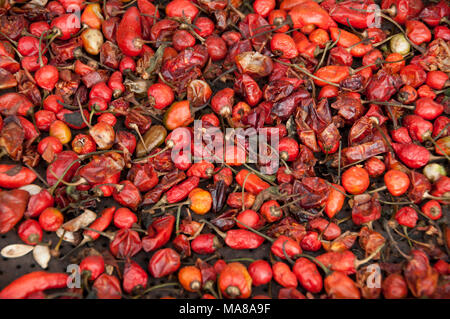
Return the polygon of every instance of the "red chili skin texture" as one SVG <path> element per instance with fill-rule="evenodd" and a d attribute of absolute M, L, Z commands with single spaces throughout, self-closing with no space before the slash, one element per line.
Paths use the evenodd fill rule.
<path fill-rule="evenodd" d="M 436 102 L 432 99 L 428 97 L 423 97 L 425 98 L 421 98 L 416 101 L 416 107 L 414 111 L 415 114 L 421 116 L 423 119 L 428 120 L 433 120 L 442 114 L 444 110 L 444 106 L 441 104 Z"/>
<path fill-rule="evenodd" d="M 165 245 L 170 239 L 173 229 L 175 222 L 175 217 L 172 215 L 166 215 L 168 216 L 163 216 L 156 218 L 147 230 L 148 235 L 142 238 L 142 243 L 143 249 L 147 252 L 155 250 Z"/>
<path fill-rule="evenodd" d="M 323 254 L 316 257 L 321 263 L 328 268 L 334 271 L 342 272 L 348 275 L 354 274 L 356 272 L 355 265 L 355 261 L 356 257 L 350 250 L 346 250 L 342 252 L 328 252 Z"/>
<path fill-rule="evenodd" d="M 29 295 L 36 292 L 41 291 L 48 289 L 59 288 L 63 288 L 67 287 L 67 283 L 70 275 L 63 273 L 50 273 L 43 271 L 37 271 L 35 272 L 29 273 L 18 278 L 11 283 L 3 289 L 0 293 L 0 299 L 24 299 Z"/>
<path fill-rule="evenodd" d="M 97 298 L 102 299 L 122 299 L 122 293 L 120 283 L 117 277 L 104 273 L 97 278 L 94 283 L 92 287 L 96 292 Z"/>
<path fill-rule="evenodd" d="M 265 182 L 255 174 L 251 173 L 248 171 L 244 169 L 242 169 L 236 176 L 236 181 L 242 188 L 243 184 L 245 189 L 245 190 L 250 192 L 255 195 L 259 194 L 262 190 L 269 188 L 270 186 L 269 184 Z M 244 186 L 244 180 L 247 177 L 246 181 Z"/>
<path fill-rule="evenodd" d="M 391 136 L 394 141 L 401 144 L 408 144 L 412 143 L 412 140 L 408 132 L 408 129 L 405 127 L 400 127 L 400 128 L 392 130 L 391 132 Z"/>
<path fill-rule="evenodd" d="M 31 245 L 35 245 L 40 242 L 41 242 L 43 233 L 42 229 L 37 221 L 32 219 L 30 219 L 23 221 L 19 226 L 17 232 L 20 238 L 27 244 Z"/>
<path fill-rule="evenodd" d="M 29 198 L 29 194 L 27 191 L 16 189 L 9 191 L 0 191 L 0 234 L 6 233 L 12 229 L 22 218 Z"/>
<path fill-rule="evenodd" d="M 406 297 L 408 293 L 408 290 L 406 282 L 403 277 L 402 275 L 394 273 L 385 278 L 382 285 L 382 290 L 384 298 L 389 299 L 402 299 Z"/>
<path fill-rule="evenodd" d="M 139 55 L 142 51 L 142 32 L 140 18 L 140 14 L 139 10 L 135 7 L 130 7 L 125 13 L 121 20 L 116 33 L 116 39 L 119 46 L 121 50 L 125 55 L 133 57 Z"/>
<path fill-rule="evenodd" d="M 297 279 L 295 275 L 291 270 L 288 265 L 282 262 L 277 262 L 272 266 L 273 270 L 274 279 L 277 283 L 286 288 L 296 288 L 298 284 Z"/>
<path fill-rule="evenodd" d="M 257 260 L 253 262 L 248 266 L 248 271 L 250 275 L 252 278 L 252 283 L 254 286 L 258 286 L 269 283 L 271 280 L 273 275 L 272 268 L 268 262 L 263 260 Z"/>
<path fill-rule="evenodd" d="M 149 262 L 148 269 L 151 275 L 155 278 L 160 278 L 168 275 L 178 270 L 180 266 L 180 257 L 177 252 L 170 248 L 166 248 L 155 252 Z"/>
<path fill-rule="evenodd" d="M 215 240 L 217 237 L 213 234 L 210 233 L 206 234 L 201 234 L 196 237 L 191 243 L 191 247 L 194 252 L 200 254 L 211 254 L 215 252 L 216 250 L 215 244 Z"/>
<path fill-rule="evenodd" d="M 172 204 L 180 201 L 186 199 L 189 194 L 194 188 L 198 187 L 200 179 L 196 176 L 191 176 L 184 181 L 168 190 L 166 194 L 166 198 L 168 203 Z"/>
<path fill-rule="evenodd" d="M 428 163 L 430 155 L 427 149 L 421 146 L 414 144 L 403 144 L 391 143 L 394 150 L 401 161 L 407 166 L 414 169 L 420 168 L 424 166 Z"/>
<path fill-rule="evenodd" d="M 306 258 L 302 257 L 297 259 L 293 267 L 293 271 L 301 285 L 308 291 L 312 293 L 317 293 L 321 291 L 323 287 L 323 281 L 322 277 L 315 264 Z"/>
<path fill-rule="evenodd" d="M 139 191 L 135 185 L 131 182 L 127 180 L 120 182 L 120 185 L 124 185 L 125 186 L 122 190 L 118 191 L 115 188 L 113 194 L 113 198 L 120 204 L 127 207 L 131 208 L 132 210 L 136 210 L 139 204 L 141 203 L 142 199 Z"/>
<path fill-rule="evenodd" d="M 104 260 L 102 256 L 94 255 L 93 255 L 85 257 L 81 262 L 80 265 L 80 271 L 81 273 L 85 272 L 89 276 L 89 280 L 94 280 L 97 278 L 104 272 L 105 266 Z"/>
<path fill-rule="evenodd" d="M 64 181 L 69 182 L 72 178 L 77 170 L 80 166 L 79 162 L 72 163 L 76 160 L 78 160 L 78 156 L 75 152 L 71 151 L 64 151 L 59 153 L 56 158 L 54 162 L 48 166 L 46 178 L 49 185 L 52 186 L 56 183 L 57 179 L 62 176 L 63 172 L 71 165 L 72 165 L 63 179 Z M 56 177 L 52 174 L 52 170 L 54 174 L 55 172 Z"/>
<path fill-rule="evenodd" d="M 423 205 L 421 209 L 423 213 L 433 220 L 437 220 L 441 218 L 442 216 L 442 208 L 438 201 L 436 200 L 430 200 Z"/>
<path fill-rule="evenodd" d="M 126 228 L 131 228 L 133 224 L 137 222 L 137 216 L 127 208 L 121 208 L 117 209 L 114 215 L 114 224 L 117 228 L 121 229 Z"/>
<path fill-rule="evenodd" d="M 302 253 L 302 250 L 298 243 L 287 236 L 281 235 L 274 241 L 271 247 L 271 252 L 275 255 L 283 259 L 287 259 L 286 258 L 283 251 L 283 246 L 287 256 L 291 258 L 296 255 Z"/>
<path fill-rule="evenodd" d="M 413 208 L 409 207 L 403 207 L 395 213 L 395 218 L 400 225 L 408 227 L 413 228 L 415 227 L 418 219 L 418 215 L 416 211 Z"/>
<path fill-rule="evenodd" d="M 235 249 L 255 249 L 259 247 L 263 243 L 265 239 L 262 237 L 250 231 L 243 229 L 231 229 L 226 234 L 225 242 L 230 248 Z"/>
<path fill-rule="evenodd" d="M 142 246 L 141 240 L 138 233 L 135 231 L 127 229 L 120 229 L 116 234 L 111 242 L 109 247 L 112 254 L 117 258 L 126 258 L 131 257 L 137 254 L 141 250 Z"/>
<path fill-rule="evenodd" d="M 90 224 L 89 228 L 100 231 L 103 231 L 109 226 L 112 221 L 116 207 L 108 207 L 110 208 L 106 208 L 102 211 L 100 216 L 91 224 Z M 88 230 L 85 230 L 83 234 L 85 236 L 89 236 L 91 240 L 95 240 L 99 238 L 100 234 L 97 232 L 92 231 Z"/>
<path fill-rule="evenodd" d="M 356 285 L 356 283 L 344 273 L 339 271 L 334 271 L 331 275 L 327 276 L 324 282 L 325 289 L 329 297 L 333 299 L 361 299 L 360 291 Z"/>
<path fill-rule="evenodd" d="M 36 174 L 26 167 L 22 167 L 16 174 L 12 173 L 11 170 L 17 166 L 13 164 L 0 164 L 0 187 L 12 189 L 21 187 L 32 183 L 37 178 Z M 11 176 L 7 173 L 11 172 Z"/>
<path fill-rule="evenodd" d="M 414 44 L 419 45 L 425 42 L 430 42 L 432 37 L 430 30 L 429 30 L 425 24 L 419 21 L 415 20 L 408 20 L 405 25 L 406 27 L 406 32 L 408 36 L 408 37 Z"/>
<path fill-rule="evenodd" d="M 145 270 L 141 267 L 137 263 L 133 261 L 128 261 L 125 266 L 123 276 L 123 290 L 129 294 L 132 293 L 133 289 L 140 287 L 145 289 L 147 285 L 148 280 L 148 276 Z"/>

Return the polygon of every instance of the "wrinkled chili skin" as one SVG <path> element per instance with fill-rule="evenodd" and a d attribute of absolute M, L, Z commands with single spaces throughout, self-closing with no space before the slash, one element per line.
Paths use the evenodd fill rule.
<path fill-rule="evenodd" d="M 18 189 L 7 191 L 0 191 L 0 234 L 6 233 L 12 229 L 21 219 L 26 209 L 29 198 L 29 193 L 26 191 Z"/>
<path fill-rule="evenodd" d="M 168 216 L 163 216 L 156 219 L 152 223 L 147 230 L 148 235 L 142 238 L 142 245 L 143 249 L 147 252 L 152 251 L 158 249 L 166 244 L 170 239 L 173 229 L 175 221 L 175 217 L 172 215 L 166 215 Z"/>

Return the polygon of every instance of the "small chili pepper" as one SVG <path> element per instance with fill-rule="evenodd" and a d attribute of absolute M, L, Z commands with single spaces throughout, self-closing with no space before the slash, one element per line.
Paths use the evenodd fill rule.
<path fill-rule="evenodd" d="M 404 269 L 404 275 L 409 289 L 414 296 L 418 297 L 427 296 L 431 296 L 435 290 L 437 286 L 437 282 L 439 276 L 436 270 L 429 264 L 429 260 L 427 255 L 423 251 L 415 249 L 411 251 L 411 258 L 406 265 Z"/>
<path fill-rule="evenodd" d="M 429 218 L 433 220 L 437 220 L 441 218 L 442 216 L 442 208 L 438 201 L 436 200 L 430 200 L 423 205 L 421 209 L 422 213 L 429 217 Z"/>
<path fill-rule="evenodd" d="M 325 278 L 324 283 L 325 290 L 330 297 L 334 299 L 361 299 L 360 291 L 357 287 L 356 283 L 351 279 L 344 273 L 339 271 L 334 271 L 333 273 Z"/>
<path fill-rule="evenodd" d="M 178 273 L 178 279 L 180 283 L 183 287 L 186 290 L 190 292 L 195 292 L 200 290 L 202 285 L 202 276 L 201 272 L 197 267 L 193 266 L 185 266 L 180 269 Z"/>
<path fill-rule="evenodd" d="M 117 277 L 104 273 L 98 277 L 94 282 L 92 288 L 96 293 L 98 299 L 122 299 L 122 292 L 120 283 Z"/>
<path fill-rule="evenodd" d="M 9 191 L 0 191 L 0 234 L 6 233 L 12 229 L 22 218 L 26 208 L 29 197 L 29 193 L 26 191 L 18 189 L 16 189 Z"/>
<path fill-rule="evenodd" d="M 105 264 L 104 260 L 102 256 L 94 255 L 93 255 L 85 257 L 81 262 L 80 265 L 80 271 L 82 275 L 86 275 L 88 279 L 92 281 L 96 279 L 104 272 L 105 268 Z"/>
<path fill-rule="evenodd" d="M 392 143 L 393 148 L 399 158 L 404 164 L 410 168 L 419 168 L 424 166 L 429 162 L 430 154 L 427 149 L 422 146 L 414 144 L 404 144 Z"/>
<path fill-rule="evenodd" d="M 42 229 L 37 221 L 30 219 L 21 223 L 17 231 L 19 236 L 26 244 L 31 245 L 35 245 L 41 242 L 42 240 L 42 236 L 43 234 Z"/>
<path fill-rule="evenodd" d="M 333 184 L 334 187 L 331 187 L 325 207 L 325 212 L 329 218 L 333 218 L 342 208 L 345 200 L 345 191 L 343 187 L 339 185 Z"/>
<path fill-rule="evenodd" d="M 148 235 L 142 238 L 142 245 L 143 249 L 147 252 L 158 249 L 166 244 L 169 240 L 172 233 L 175 222 L 175 217 L 172 215 L 165 215 L 167 216 L 162 216 L 155 219 L 151 225 L 147 228 Z"/>
<path fill-rule="evenodd" d="M 410 207 L 402 207 L 395 215 L 396 220 L 400 225 L 412 228 L 414 228 L 416 225 L 418 218 L 417 212 L 412 208 Z"/>
<path fill-rule="evenodd" d="M 63 288 L 67 286 L 69 275 L 64 273 L 50 273 L 42 271 L 36 271 L 24 275 L 18 278 L 11 283 L 3 289 L 0 293 L 0 299 L 25 299 L 29 295 L 37 292 L 42 291 L 49 289 Z"/>
<path fill-rule="evenodd" d="M 395 274 L 391 274 L 384 279 L 382 285 L 382 289 L 384 298 L 389 299 L 402 299 L 407 297 L 408 291 L 407 285 L 405 280 L 403 276 L 400 274 L 393 273 Z"/>
<path fill-rule="evenodd" d="M 192 250 L 196 253 L 201 254 L 210 254 L 215 253 L 217 249 L 221 247 L 221 246 L 216 236 L 210 233 L 206 234 L 201 234 L 196 237 L 192 240 L 191 245 Z"/>
<path fill-rule="evenodd" d="M 131 260 L 129 260 L 125 265 L 123 276 L 123 283 L 122 283 L 124 291 L 130 294 L 134 291 L 141 289 L 147 288 L 148 276 L 145 270 L 137 263 Z"/>
<path fill-rule="evenodd" d="M 115 211 L 114 215 L 113 220 L 115 226 L 120 229 L 130 228 L 134 225 L 133 224 L 137 222 L 137 217 L 133 212 L 126 208 L 120 208 Z"/>
<path fill-rule="evenodd" d="M 248 266 L 248 271 L 252 279 L 252 283 L 254 286 L 258 286 L 266 284 L 270 282 L 273 276 L 273 273 L 272 268 L 268 262 L 263 260 L 257 260 L 253 262 Z"/>
<path fill-rule="evenodd" d="M 236 176 L 236 181 L 241 187 L 255 195 L 259 194 L 262 190 L 269 188 L 270 185 L 262 180 L 262 179 L 255 174 L 251 173 L 245 169 L 242 169 Z M 245 180 L 245 184 L 244 186 L 244 182 Z"/>
<path fill-rule="evenodd" d="M 115 257 L 120 258 L 126 258 L 131 257 L 135 255 L 140 251 L 142 247 L 142 243 L 138 233 L 136 231 L 128 229 L 121 229 L 110 239 L 112 239 L 109 246 L 111 252 Z"/>
<path fill-rule="evenodd" d="M 238 262 L 233 262 L 226 265 L 220 272 L 218 279 L 218 287 L 222 293 L 224 297 L 229 298 L 233 298 L 246 299 L 250 297 L 252 291 L 251 287 L 252 281 L 251 277 L 247 270 L 245 266 Z"/>
<path fill-rule="evenodd" d="M 384 176 L 384 180 L 387 188 L 390 193 L 394 196 L 400 196 L 404 194 L 408 189 L 410 182 L 408 175 L 398 170 L 389 170 Z"/>
<path fill-rule="evenodd" d="M 318 293 L 322 290 L 323 286 L 323 280 L 315 264 L 306 258 L 302 257 L 296 260 L 292 270 L 296 276 L 301 285 L 308 291 L 312 293 Z"/>
<path fill-rule="evenodd" d="M 222 232 L 218 229 L 212 224 L 205 220 L 201 220 L 201 222 L 205 222 L 207 224 L 216 231 L 217 234 L 225 240 L 226 245 L 233 249 L 256 249 L 264 242 L 265 238 L 251 231 L 244 229 L 232 229 L 227 231 L 226 233 Z"/>
<path fill-rule="evenodd" d="M 357 166 L 353 166 L 344 172 L 342 176 L 342 184 L 346 191 L 354 195 L 363 193 L 368 187 L 370 182 L 368 173 L 365 169 Z"/>
<path fill-rule="evenodd" d="M 180 257 L 177 252 L 170 248 L 165 248 L 157 251 L 153 255 L 149 262 L 148 269 L 151 275 L 155 278 L 160 278 L 168 275 L 178 270 L 180 266 Z"/>

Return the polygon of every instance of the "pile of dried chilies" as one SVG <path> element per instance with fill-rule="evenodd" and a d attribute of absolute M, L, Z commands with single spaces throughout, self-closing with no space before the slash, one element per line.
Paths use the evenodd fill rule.
<path fill-rule="evenodd" d="M 317 298 L 450 298 L 449 229 L 450 178 L 446 176 L 450 151 L 450 80 L 450 7 L 447 1 L 425 3 L 421 0 L 322 0 L 254 0 L 175 0 L 160 3 L 149 0 L 58 0 L 2 1 L 0 6 L 0 234 L 15 232 L 21 241 L 0 248 L 3 258 L 18 258 L 31 252 L 42 270 L 25 274 L 0 289 L 0 298 L 149 298 L 155 290 L 167 298 L 186 296 L 206 298 L 269 298 L 292 299 Z M 267 149 L 280 155 L 279 167 L 261 155 L 256 164 L 248 164 L 249 146 L 225 135 L 225 128 L 277 128 L 280 149 Z M 234 152 L 219 154 L 218 158 L 193 162 L 192 156 L 206 156 L 208 147 L 190 148 L 194 136 L 204 133 L 193 128 L 194 120 L 200 120 L 203 128 L 218 128 L 222 134 L 215 137 L 233 143 Z M 45 271 L 49 263 L 80 264 L 81 287 L 66 287 L 70 274 Z M 95 242 L 104 236 L 110 240 L 107 249 L 96 248 Z M 137 254 L 149 256 L 147 266 L 136 262 Z M 243 258 L 229 258 L 239 250 L 249 251 Z M 74 250 L 62 256 L 61 245 L 68 245 Z M 258 286 L 268 286 L 268 293 L 254 293 Z M 164 278 L 163 283 L 155 286 L 153 278 Z M 260 250 L 260 259 L 252 258 L 252 252 Z"/>

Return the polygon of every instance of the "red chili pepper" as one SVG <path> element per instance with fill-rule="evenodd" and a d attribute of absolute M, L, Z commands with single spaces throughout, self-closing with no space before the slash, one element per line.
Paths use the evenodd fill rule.
<path fill-rule="evenodd" d="M 84 275 L 88 276 L 89 280 L 94 280 L 96 279 L 104 272 L 105 268 L 105 264 L 104 260 L 102 256 L 95 255 L 91 255 L 84 258 L 80 263 L 80 271 L 82 275 Z"/>
<path fill-rule="evenodd" d="M 409 207 L 402 207 L 395 215 L 396 220 L 400 225 L 412 228 L 415 227 L 418 219 L 418 217 L 417 213 L 413 208 Z"/>
<path fill-rule="evenodd" d="M 245 169 L 242 169 L 236 176 L 236 181 L 240 186 L 246 188 L 244 189 L 248 191 L 255 195 L 259 194 L 261 191 L 270 187 L 270 185 L 262 180 L 262 179 L 255 174 L 251 173 Z M 244 181 L 246 178 L 245 184 L 244 186 Z"/>
<path fill-rule="evenodd" d="M 223 296 L 227 298 L 234 298 L 245 299 L 250 297 L 252 291 L 251 286 L 252 280 L 250 274 L 245 266 L 238 262 L 233 262 L 223 267 L 219 274 L 218 281 L 218 287 L 222 293 Z"/>
<path fill-rule="evenodd" d="M 49 289 L 62 288 L 67 287 L 68 280 L 69 278 L 68 274 L 62 273 L 50 273 L 42 271 L 38 271 L 26 274 L 16 279 L 2 290 L 0 293 L 0 299 L 22 299 L 26 298 L 30 294 Z"/>
<path fill-rule="evenodd" d="M 35 173 L 28 168 L 15 165 L 11 164 L 0 164 L 0 187 L 5 188 L 13 189 L 14 188 L 19 188 L 23 186 L 31 184 L 37 177 Z"/>
<path fill-rule="evenodd" d="M 27 244 L 31 245 L 35 245 L 41 242 L 42 240 L 42 236 L 43 234 L 42 229 L 37 221 L 32 219 L 30 219 L 23 221 L 19 226 L 17 232 L 20 238 Z"/>
<path fill-rule="evenodd" d="M 264 242 L 264 238 L 250 231 L 243 229 L 233 229 L 226 232 L 225 242 L 230 248 L 235 249 L 256 249 Z"/>
<path fill-rule="evenodd" d="M 392 143 L 393 148 L 399 158 L 404 164 L 410 168 L 419 168 L 424 166 L 428 163 L 430 156 L 430 152 L 424 147 L 419 145 L 413 144 L 402 144 Z"/>
<path fill-rule="evenodd" d="M 295 241 L 287 236 L 281 235 L 273 242 L 271 248 L 271 252 L 275 255 L 283 259 L 286 259 L 285 254 L 289 257 L 291 258 L 294 256 L 302 253 L 302 250 L 299 244 Z"/>
<path fill-rule="evenodd" d="M 173 231 L 175 221 L 175 217 L 172 215 L 167 215 L 156 218 L 147 230 L 148 235 L 142 238 L 142 245 L 143 249 L 147 252 L 158 249 L 163 246 L 168 242 Z"/>
<path fill-rule="evenodd" d="M 186 180 L 175 186 L 174 186 L 167 191 L 165 195 L 167 203 L 176 203 L 180 201 L 185 199 L 194 188 L 198 187 L 200 179 L 196 176 L 191 176 L 186 179 Z"/>
<path fill-rule="evenodd" d="M 437 286 L 438 279 L 439 275 L 435 269 L 430 266 L 428 257 L 423 251 L 415 249 L 411 251 L 412 258 L 408 262 L 404 269 L 404 274 L 408 287 L 414 296 L 417 297 L 432 296 Z"/>
<path fill-rule="evenodd" d="M 289 11 L 293 24 L 293 28 L 301 28 L 301 27 L 313 24 L 322 29 L 328 30 L 331 27 L 336 27 L 336 24 L 326 11 L 320 7 L 320 5 L 313 1 L 305 1 L 296 5 Z"/>
<path fill-rule="evenodd" d="M 337 22 L 345 25 L 360 29 L 366 29 L 370 27 L 374 22 L 374 16 L 370 15 L 370 10 L 374 8 L 374 1 L 370 0 L 356 1 L 350 1 L 346 0 L 348 1 L 339 2 L 335 4 L 330 8 L 329 13 L 332 18 Z"/>
<path fill-rule="evenodd" d="M 214 234 L 209 233 L 207 234 L 202 234 L 198 235 L 195 239 L 192 240 L 191 245 L 192 250 L 196 253 L 201 254 L 211 254 L 215 252 L 219 247 L 220 249 L 220 244 L 217 238 Z"/>
<path fill-rule="evenodd" d="M 95 292 L 98 299 L 122 299 L 122 292 L 120 282 L 117 277 L 104 273 L 97 278 L 93 284 L 92 288 Z"/>
<path fill-rule="evenodd" d="M 179 269 L 180 265 L 180 257 L 177 252 L 170 248 L 164 248 L 166 249 L 161 249 L 154 253 L 152 257 L 149 262 L 148 269 L 151 275 L 155 278 L 160 278 L 168 275 L 173 273 Z"/>
<path fill-rule="evenodd" d="M 286 288 L 296 288 L 298 284 L 296 276 L 291 270 L 289 266 L 286 264 L 282 262 L 277 262 L 272 266 L 273 272 L 273 276 L 275 281 L 282 286 Z"/>
<path fill-rule="evenodd" d="M 408 293 L 408 288 L 406 282 L 401 274 L 399 274 L 393 273 L 395 274 L 391 274 L 384 279 L 382 286 L 383 294 L 384 298 L 389 299 L 402 299 L 406 297 Z"/>
<path fill-rule="evenodd" d="M 125 55 L 133 57 L 141 54 L 143 44 L 142 39 L 142 32 L 141 25 L 140 14 L 139 10 L 135 7 L 129 7 L 123 16 L 117 29 L 116 36 L 117 42 L 121 50 Z"/>
<path fill-rule="evenodd" d="M 172 240 L 172 244 L 176 251 L 180 253 L 182 259 L 183 258 L 191 256 L 191 246 L 188 237 L 184 234 L 179 234 Z"/>
<path fill-rule="evenodd" d="M 432 99 L 427 97 L 419 98 L 416 102 L 416 106 L 414 112 L 417 115 L 421 116 L 423 119 L 428 120 L 433 120 L 442 114 L 444 110 L 444 106 L 441 104 L 436 102 Z"/>
<path fill-rule="evenodd" d="M 330 188 L 330 192 L 327 200 L 325 208 L 325 212 L 329 218 L 333 218 L 342 208 L 345 200 L 345 191 L 343 187 L 339 185 L 335 184 L 332 185 L 335 186 Z M 338 190 L 334 189 L 337 188 Z"/>
<path fill-rule="evenodd" d="M 346 250 L 342 252 L 328 252 L 323 254 L 316 257 L 318 261 L 322 263 L 326 267 L 334 271 L 341 272 L 345 274 L 350 275 L 356 273 L 355 265 L 356 257 L 350 250 Z"/>
<path fill-rule="evenodd" d="M 303 287 L 308 291 L 312 293 L 318 293 L 322 290 L 323 286 L 323 280 L 321 275 L 318 270 L 316 265 L 312 262 L 306 258 L 302 257 L 297 259 L 292 269 L 298 280 Z"/>
<path fill-rule="evenodd" d="M 441 218 L 442 216 L 442 208 L 438 201 L 436 200 L 430 200 L 422 206 L 421 211 L 427 216 L 433 220 L 437 220 Z"/>
<path fill-rule="evenodd" d="M 140 193 L 137 187 L 131 182 L 127 180 L 122 181 L 118 184 L 125 187 L 119 189 L 115 187 L 113 194 L 113 198 L 120 204 L 127 207 L 131 208 L 132 210 L 136 210 L 139 205 L 142 201 Z"/>
<path fill-rule="evenodd" d="M 252 285 L 257 286 L 258 286 L 269 283 L 272 280 L 273 274 L 272 268 L 268 262 L 264 260 L 257 260 L 253 262 L 248 266 L 248 271 L 252 279 Z"/>
<path fill-rule="evenodd" d="M 148 276 L 145 270 L 139 266 L 139 264 L 131 260 L 129 260 L 125 265 L 123 276 L 123 287 L 124 291 L 130 294 L 137 289 L 145 289 L 147 286 Z"/>
<path fill-rule="evenodd" d="M 344 273 L 339 271 L 334 271 L 331 275 L 327 276 L 324 281 L 324 286 L 328 296 L 329 296 L 333 299 L 361 299 L 360 291 L 357 286 L 355 282 Z"/>
<path fill-rule="evenodd" d="M 22 190 L 17 189 L 9 191 L 0 191 L 0 234 L 6 233 L 12 229 L 22 218 L 26 208 L 29 198 L 29 192 Z"/>
<path fill-rule="evenodd" d="M 122 229 L 127 228 L 131 228 L 137 221 L 138 220 L 136 215 L 132 211 L 127 208 L 120 208 L 115 211 L 113 219 L 114 224 L 117 228 Z"/>
<path fill-rule="evenodd" d="M 401 127 L 391 131 L 391 136 L 394 141 L 401 144 L 411 144 L 412 142 L 412 140 L 408 132 L 408 129 L 405 127 Z"/>
<path fill-rule="evenodd" d="M 131 257 L 135 255 L 140 251 L 142 247 L 142 243 L 138 233 L 136 231 L 128 229 L 120 229 L 115 235 L 109 246 L 111 252 L 115 257 L 120 258 L 126 258 Z"/>

